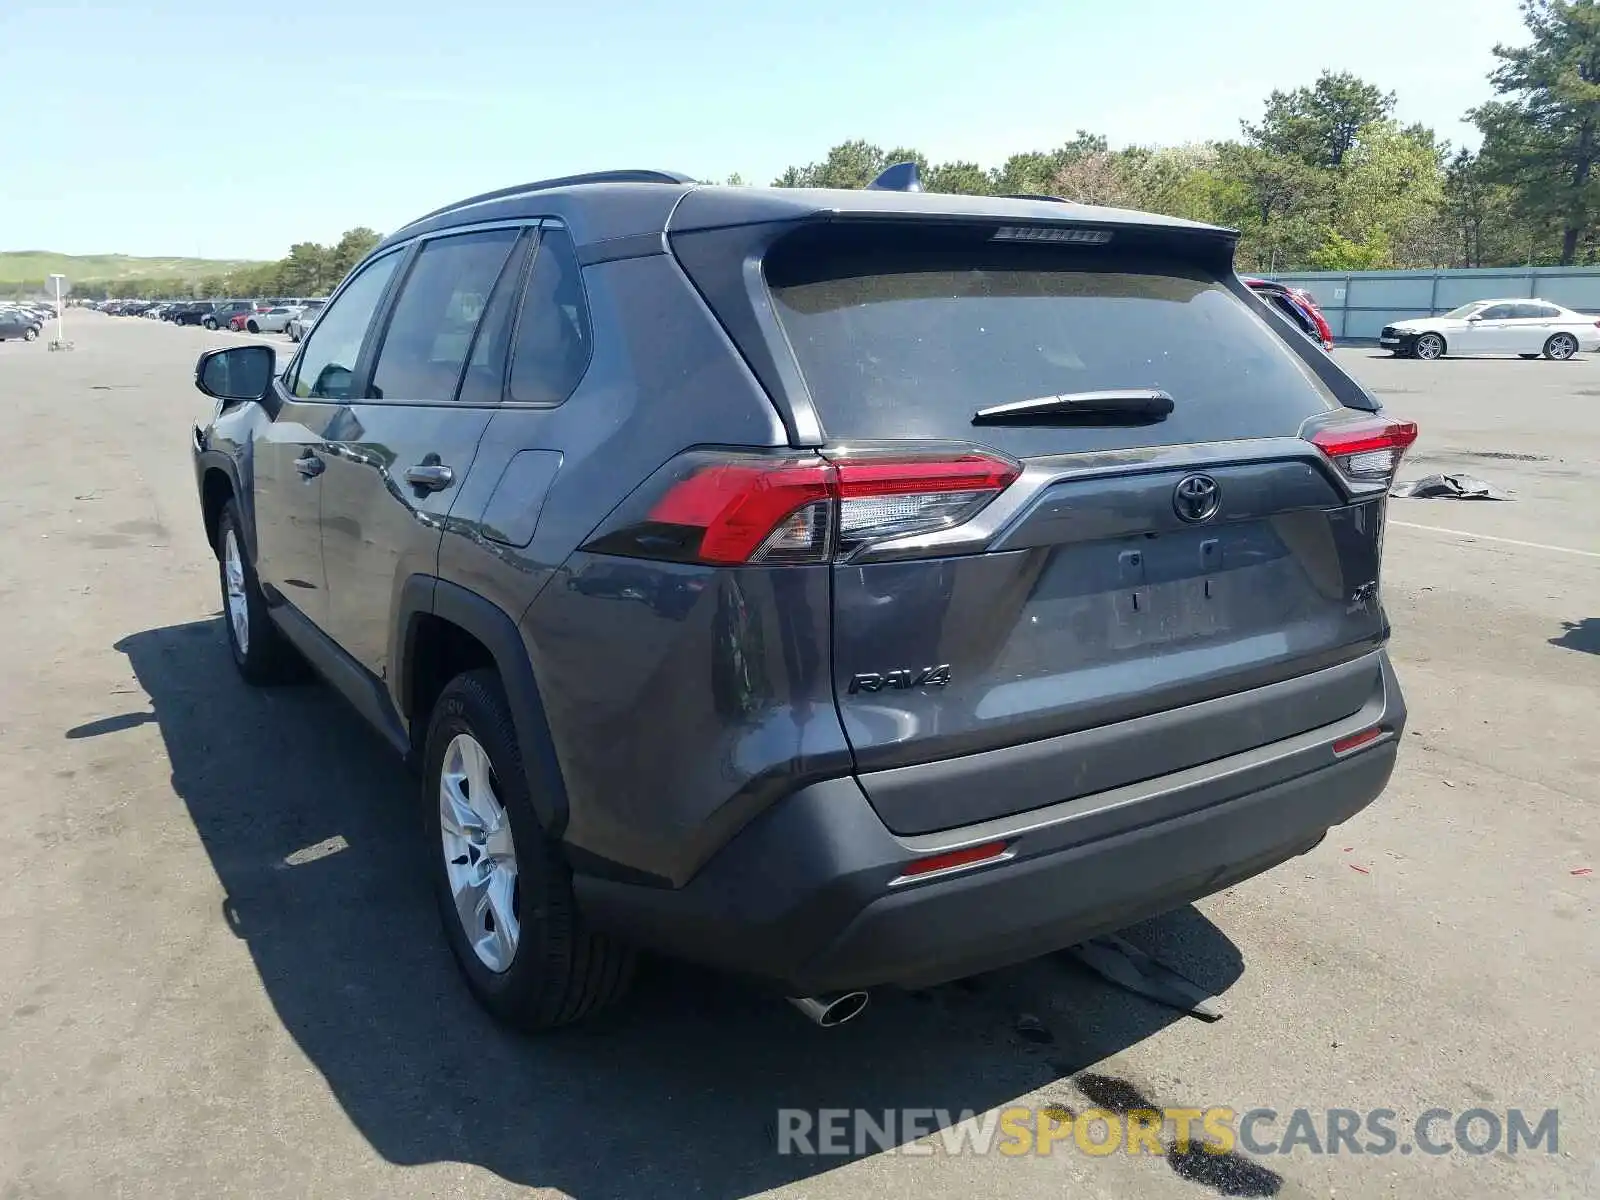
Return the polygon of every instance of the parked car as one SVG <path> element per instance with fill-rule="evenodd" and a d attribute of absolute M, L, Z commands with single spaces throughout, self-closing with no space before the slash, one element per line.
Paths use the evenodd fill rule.
<path fill-rule="evenodd" d="M 215 302 L 205 301 L 197 301 L 179 307 L 172 313 L 171 320 L 176 325 L 200 325 L 204 322 L 205 318 L 214 314 L 216 307 Z"/>
<path fill-rule="evenodd" d="M 306 302 L 296 314 L 288 322 L 285 330 L 292 341 L 299 342 L 309 333 L 326 301 L 321 300 L 311 300 Z"/>
<path fill-rule="evenodd" d="M 1278 282 L 1247 276 L 1242 280 L 1251 290 L 1282 315 L 1288 319 L 1307 337 L 1321 345 L 1324 350 L 1331 350 L 1334 344 L 1330 328 L 1319 309 L 1307 293 Z"/>
<path fill-rule="evenodd" d="M 232 321 L 235 316 L 249 317 L 255 310 L 255 302 L 246 300 L 228 300 L 215 303 L 212 311 L 203 315 L 201 321 L 205 328 L 212 330 L 223 328 L 232 328 Z"/>
<path fill-rule="evenodd" d="M 1162 216 L 1004 197 L 704 186 L 665 172 L 614 172 L 523 186 L 462 201 L 392 233 L 345 280 L 281 377 L 269 345 L 235 346 L 202 354 L 194 378 L 218 408 L 192 435 L 201 513 L 219 562 L 224 636 L 243 679 L 265 684 L 309 660 L 419 769 L 432 881 L 449 945 L 477 999 L 498 1017 L 531 1029 L 571 1022 L 621 995 L 636 947 L 697 960 L 765 983 L 825 1025 L 856 1014 L 873 986 L 929 985 L 1052 951 L 1192 901 L 1304 852 L 1378 796 L 1391 775 L 1407 712 L 1388 657 L 1379 565 L 1386 494 L 1417 426 L 1393 419 L 1334 360 L 1279 322 L 1263 322 L 1233 268 L 1235 233 Z"/>
<path fill-rule="evenodd" d="M 278 304 L 259 311 L 247 317 L 244 328 L 250 333 L 276 332 L 285 332 L 290 321 L 303 310 L 296 304 Z"/>
<path fill-rule="evenodd" d="M 1447 355 L 1516 354 L 1524 358 L 1569 359 L 1579 352 L 1600 350 L 1600 320 L 1547 301 L 1523 298 L 1472 301 L 1439 316 L 1400 321 L 1383 327 L 1379 344 L 1392 350 L 1395 356 L 1433 360 Z"/>
<path fill-rule="evenodd" d="M 0 341 L 11 339 L 18 339 L 32 342 L 40 336 L 41 324 L 37 319 L 28 314 L 17 312 L 0 312 Z"/>

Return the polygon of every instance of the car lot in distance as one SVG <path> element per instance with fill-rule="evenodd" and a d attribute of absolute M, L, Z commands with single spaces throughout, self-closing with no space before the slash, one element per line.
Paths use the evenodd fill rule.
<path fill-rule="evenodd" d="M 215 567 L 203 543 L 187 456 L 188 424 L 208 406 L 189 384 L 196 353 L 249 336 L 68 312 L 69 355 L 0 344 L 0 426 L 16 466 L 0 510 L 0 582 L 8 633 L 0 642 L 0 863 L 0 1195 L 481 1196 L 864 1196 L 1467 1196 L 1591 1194 L 1600 1108 L 1592 982 L 1598 971 L 1596 863 L 1594 723 L 1600 676 L 1600 359 L 1395 361 L 1374 349 L 1338 349 L 1339 360 L 1424 433 L 1401 476 L 1464 469 L 1512 492 L 1510 503 L 1391 502 L 1384 585 L 1412 721 L 1395 781 L 1384 797 L 1304 859 L 1128 934 L 1219 994 L 1225 1020 L 1205 1025 L 1114 990 L 1065 960 L 1044 961 L 918 996 L 880 995 L 862 1019 L 832 1032 L 812 1028 L 785 1005 L 689 968 L 659 967 L 603 1026 L 523 1041 L 490 1026 L 455 979 L 424 881 L 407 776 L 323 686 L 251 692 L 234 679 L 218 621 Z M 1060 1147 L 1051 1157 L 778 1157 L 774 1135 L 779 1107 L 991 1109 L 1021 1102 L 1083 1109 L 1131 1093 L 1165 1106 L 1356 1108 L 1561 1108 L 1561 1152 L 1473 1157 L 1094 1158 Z"/>

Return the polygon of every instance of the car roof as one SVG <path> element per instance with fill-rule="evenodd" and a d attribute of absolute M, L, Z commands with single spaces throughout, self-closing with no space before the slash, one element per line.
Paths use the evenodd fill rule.
<path fill-rule="evenodd" d="M 832 216 L 942 220 L 963 219 L 1153 227 L 1192 230 L 1232 239 L 1234 231 L 1187 220 L 1132 210 L 1083 205 L 1050 197 L 997 197 L 872 189 L 850 190 L 705 185 L 671 172 L 615 171 L 536 182 L 471 197 L 428 214 L 395 231 L 374 250 L 375 254 L 423 234 L 461 226 L 545 216 L 561 219 L 580 248 L 618 239 L 654 237 L 670 232 Z"/>

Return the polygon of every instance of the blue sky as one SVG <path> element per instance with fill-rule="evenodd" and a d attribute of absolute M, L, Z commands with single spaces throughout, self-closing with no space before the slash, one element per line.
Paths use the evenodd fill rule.
<path fill-rule="evenodd" d="M 987 0 L 816 0 L 779 4 L 764 0 L 607 0 L 590 4 L 440 0 L 125 0 L 97 3 L 0 3 L 0 80 L 8 97 L 34 96 L 29 111 L 13 102 L 0 130 L 0 249 L 276 258 L 295 240 L 329 241 L 358 223 L 383 230 L 465 194 L 550 175 L 615 166 L 660 166 L 719 180 L 733 171 L 759 183 L 851 136 L 918 147 L 935 160 L 962 157 L 991 166 L 1017 150 L 1053 147 L 1082 126 L 1119 144 L 1169 144 L 1233 135 L 1273 88 L 1308 84 L 1322 68 L 1349 69 L 1399 94 L 1399 117 L 1428 123 L 1456 144 L 1473 139 L 1460 114 L 1487 96 L 1492 44 L 1523 39 L 1514 0 Z"/>

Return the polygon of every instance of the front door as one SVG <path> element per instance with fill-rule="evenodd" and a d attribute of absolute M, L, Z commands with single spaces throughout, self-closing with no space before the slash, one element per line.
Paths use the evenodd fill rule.
<path fill-rule="evenodd" d="M 322 511 L 323 542 L 330 596 L 330 634 L 376 677 L 387 679 L 396 603 L 408 577 L 436 575 L 439 546 L 446 520 L 500 396 L 497 387 L 485 394 L 470 388 L 475 344 L 487 310 L 505 308 L 495 288 L 506 293 L 518 274 L 527 236 L 519 227 L 504 227 L 435 237 L 423 242 L 412 258 L 383 330 L 362 369 L 361 395 L 344 406 L 327 434 L 328 472 Z"/>
<path fill-rule="evenodd" d="M 1477 320 L 1471 323 L 1468 348 L 1469 353 L 1510 353 L 1519 350 L 1519 334 L 1516 305 L 1509 303 L 1498 303 L 1481 310 Z"/>
<path fill-rule="evenodd" d="M 338 294 L 284 376 L 274 384 L 278 410 L 266 432 L 256 443 L 254 464 L 259 577 L 321 629 L 328 629 L 329 603 L 322 541 L 321 512 L 329 458 L 328 439 L 349 394 L 362 345 L 400 256 L 392 253 L 371 263 Z"/>
<path fill-rule="evenodd" d="M 320 627 L 326 622 L 327 597 L 321 545 L 320 514 L 323 462 L 318 452 L 322 440 L 318 430 L 326 416 L 319 405 L 294 401 L 283 380 L 274 380 L 277 413 L 254 442 L 252 458 L 256 572 L 272 600 L 280 597 Z"/>

